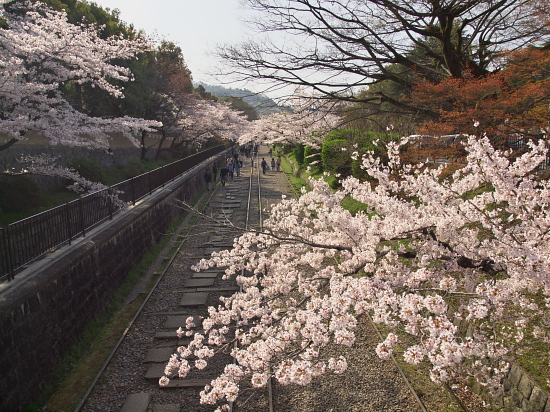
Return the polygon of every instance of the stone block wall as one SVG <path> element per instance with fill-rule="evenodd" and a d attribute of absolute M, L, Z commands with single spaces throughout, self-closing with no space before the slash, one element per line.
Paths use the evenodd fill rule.
<path fill-rule="evenodd" d="M 511 362 L 510 369 L 503 381 L 504 392 L 503 396 L 496 398 L 490 395 L 486 389 L 478 384 L 474 386 L 473 390 L 481 396 L 484 401 L 496 411 L 517 412 L 550 412 L 550 394 L 539 386 L 530 375 L 515 362 Z M 471 336 L 474 332 L 473 327 L 464 320 L 457 325 L 464 336 Z"/>
<path fill-rule="evenodd" d="M 174 201 L 181 200 L 190 201 L 204 186 L 203 168 L 199 167 L 179 179 L 174 183 L 148 197 L 141 203 L 108 222 L 77 245 L 67 247 L 63 254 L 44 267 L 34 266 L 33 273 L 25 273 L 25 282 L 21 281 L 23 274 L 16 275 L 20 284 L 0 294 L 0 410 L 21 410 L 38 399 L 58 363 L 76 341 L 90 320 L 94 319 L 103 309 L 115 290 L 122 284 L 129 272 L 161 237 L 171 222 L 182 214 L 182 210 L 174 205 Z"/>
<path fill-rule="evenodd" d="M 494 399 L 492 403 L 497 410 L 500 409 L 509 412 L 550 412 L 550 394 L 541 388 L 537 384 L 526 371 L 517 364 L 513 362 L 507 376 L 504 380 L 504 395 L 502 398 Z"/>

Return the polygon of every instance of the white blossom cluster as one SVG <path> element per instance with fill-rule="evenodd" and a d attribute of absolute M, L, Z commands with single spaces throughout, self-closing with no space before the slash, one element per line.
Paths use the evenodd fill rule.
<path fill-rule="evenodd" d="M 0 132 L 21 140 L 29 130 L 39 132 L 50 140 L 52 144 L 60 144 L 93 148 L 108 149 L 109 133 L 122 133 L 138 147 L 138 141 L 133 137 L 142 130 L 153 131 L 158 122 L 128 117 L 109 119 L 91 117 L 73 108 L 61 93 L 60 87 L 70 81 L 76 84 L 88 84 L 102 89 L 116 97 L 123 98 L 123 88 L 116 83 L 132 80 L 129 69 L 113 64 L 114 59 L 134 58 L 136 54 L 150 48 L 143 38 L 126 39 L 118 35 L 102 40 L 94 26 L 76 25 L 69 23 L 65 12 L 56 12 L 39 3 L 21 2 L 20 13 L 4 13 L 8 28 L 0 28 Z"/>
<path fill-rule="evenodd" d="M 240 380 L 249 379 L 257 388 L 273 377 L 283 384 L 307 385 L 316 376 L 327 372 L 340 373 L 346 369 L 346 360 L 327 357 L 325 351 L 328 344 L 354 345 L 356 324 L 367 314 L 375 323 L 385 325 L 393 331 L 376 347 L 379 357 L 402 356 L 406 362 L 431 364 L 431 379 L 437 382 L 447 381 L 457 375 L 472 376 L 493 391 L 499 391 L 501 379 L 508 369 L 508 360 L 528 335 L 530 339 L 547 339 L 550 297 L 550 185 L 533 171 L 546 154 L 545 143 L 532 144 L 529 152 L 512 162 L 489 144 L 488 138 L 470 138 L 467 144 L 468 164 L 448 178 L 440 179 L 441 170 L 400 164 L 399 145 L 390 146 L 387 166 L 367 154 L 363 160 L 363 168 L 376 180 L 376 184 L 351 177 L 343 180 L 341 190 L 333 191 L 322 181 L 316 181 L 312 190 L 295 199 L 285 199 L 273 208 L 262 233 L 249 232 L 236 239 L 232 250 L 219 252 L 195 266 L 196 271 L 225 266 L 227 276 L 234 276 L 243 289 L 210 309 L 201 334 L 195 333 L 193 342 L 173 359 L 160 384 L 168 382 L 182 368 L 187 371 L 190 357 L 196 357 L 195 367 L 204 368 L 209 354 L 222 350 L 230 352 L 236 362 L 206 388 L 201 397 L 203 403 L 231 402 L 237 396 Z M 351 197 L 368 205 L 368 210 L 353 215 L 340 205 L 344 197 Z M 469 329 L 464 333 L 465 321 Z"/>
<path fill-rule="evenodd" d="M 334 114 L 332 105 L 327 103 L 323 104 L 312 96 L 308 96 L 299 92 L 293 97 L 293 102 L 288 111 L 282 111 L 263 117 L 255 121 L 250 131 L 240 135 L 238 141 L 241 145 L 253 141 L 259 141 L 269 144 L 282 143 L 286 144 L 301 143 L 314 147 L 319 148 L 327 133 L 336 128 L 343 121 L 340 117 Z"/>
<path fill-rule="evenodd" d="M 203 100 L 196 98 L 193 94 L 189 94 L 182 98 L 173 98 L 169 96 L 163 96 L 168 109 L 164 109 L 172 115 L 168 121 L 164 121 L 163 129 L 167 139 L 173 141 L 192 143 L 200 147 L 209 139 L 215 136 L 231 141 L 235 141 L 241 136 L 248 132 L 252 125 L 241 113 L 231 109 L 228 105 L 207 100 Z"/>

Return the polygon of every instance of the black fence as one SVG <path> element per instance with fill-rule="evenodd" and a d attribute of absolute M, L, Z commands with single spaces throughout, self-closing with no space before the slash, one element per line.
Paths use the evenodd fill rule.
<path fill-rule="evenodd" d="M 73 201 L 41 213 L 13 223 L 4 228 L 0 228 L 0 282 L 13 279 L 17 271 L 21 270 L 24 266 L 63 245 L 70 244 L 73 239 L 85 235 L 87 230 L 110 218 L 120 209 L 113 202 L 113 193 L 117 193 L 119 199 L 126 203 L 135 203 L 185 172 L 224 150 L 225 146 L 217 146 L 122 182 L 107 189 L 87 195 Z"/>

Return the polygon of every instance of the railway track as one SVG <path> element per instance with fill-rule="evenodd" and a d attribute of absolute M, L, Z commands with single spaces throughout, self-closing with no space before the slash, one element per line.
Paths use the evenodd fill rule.
<path fill-rule="evenodd" d="M 232 247 L 233 239 L 241 233 L 236 227 L 260 228 L 269 211 L 269 205 L 281 199 L 281 195 L 294 196 L 284 173 L 269 172 L 264 176 L 258 166 L 263 156 L 267 158 L 267 148 L 262 146 L 253 168 L 250 159 L 245 159 L 241 175 L 223 187 L 219 184 L 211 193 L 205 207 L 193 226 L 168 247 L 177 250 L 126 331 L 75 411 L 97 412 L 120 411 L 128 412 L 153 411 L 158 412 L 213 411 L 212 405 L 199 404 L 199 392 L 233 360 L 229 355 L 218 354 L 209 360 L 209 367 L 201 372 L 195 369 L 184 379 L 173 379 L 167 387 L 159 387 L 159 380 L 170 357 L 178 347 L 189 344 L 190 338 L 178 338 L 176 331 L 179 327 L 184 327 L 189 316 L 200 329 L 201 317 L 206 316 L 208 306 L 217 305 L 221 296 L 227 296 L 239 290 L 233 281 L 222 279 L 223 269 L 197 273 L 190 269 L 199 260 L 207 257 L 213 252 Z M 356 348 L 350 363 L 354 365 L 345 376 L 325 377 L 309 387 L 289 387 L 273 383 L 259 390 L 244 391 L 231 407 L 234 412 L 255 411 L 347 411 L 426 411 L 395 365 L 378 359 L 373 350 L 378 338 L 367 321 L 365 327 L 358 333 L 365 346 Z M 350 357 L 348 348 L 344 355 Z"/>
<path fill-rule="evenodd" d="M 195 273 L 190 267 L 201 259 L 209 256 L 212 252 L 232 247 L 232 240 L 241 233 L 235 227 L 261 226 L 262 208 L 261 179 L 257 163 L 251 168 L 251 159 L 244 159 L 244 166 L 240 177 L 236 177 L 225 186 L 217 185 L 210 195 L 202 213 L 187 233 L 176 237 L 177 242 L 167 246 L 178 251 L 168 264 L 137 314 L 75 411 L 114 411 L 123 410 L 135 412 L 142 410 L 180 411 L 185 404 L 185 410 L 200 411 L 212 410 L 211 406 L 199 406 L 199 393 L 207 383 L 223 370 L 223 366 L 232 360 L 228 356 L 211 361 L 207 372 L 189 375 L 189 379 L 173 380 L 168 388 L 159 387 L 158 382 L 171 355 L 179 346 L 186 345 L 191 340 L 178 338 L 176 331 L 179 327 L 184 327 L 188 316 L 194 317 L 196 325 L 200 325 L 200 317 L 207 316 L 206 306 L 217 304 L 220 296 L 227 296 L 238 290 L 233 281 L 221 279 L 223 270 Z"/>

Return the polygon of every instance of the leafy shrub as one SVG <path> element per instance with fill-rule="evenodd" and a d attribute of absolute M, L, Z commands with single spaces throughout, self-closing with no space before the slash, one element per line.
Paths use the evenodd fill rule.
<path fill-rule="evenodd" d="M 349 142 L 344 139 L 327 139 L 323 144 L 321 152 L 321 157 L 324 171 L 340 174 L 344 176 L 349 176 L 351 173 L 351 159 L 349 149 L 348 151 Z"/>
<path fill-rule="evenodd" d="M 300 165 L 303 165 L 304 163 L 304 145 L 302 144 L 297 144 L 292 151 L 297 163 Z"/>
<path fill-rule="evenodd" d="M 0 207 L 2 211 L 9 212 L 15 212 L 32 208 L 40 206 L 40 189 L 38 185 L 28 178 L 24 176 L 0 176 Z"/>
<path fill-rule="evenodd" d="M 148 171 L 147 170 L 147 169 L 143 162 L 137 159 L 134 159 L 125 164 L 122 168 L 127 179 L 134 177 L 135 177 Z"/>
<path fill-rule="evenodd" d="M 340 179 L 337 177 L 333 175 L 328 175 L 330 176 L 325 176 L 324 179 L 326 181 L 330 188 L 335 190 L 339 188 L 340 186 Z"/>
<path fill-rule="evenodd" d="M 373 152 L 374 156 L 379 158 L 384 164 L 387 160 L 387 156 L 385 146 L 387 142 L 398 140 L 399 136 L 395 134 L 380 133 L 372 132 L 367 133 L 352 129 L 340 129 L 331 132 L 324 141 L 321 153 L 322 164 L 324 170 L 334 173 L 338 173 L 344 176 L 352 175 L 361 179 L 368 179 L 369 177 L 361 167 L 363 155 L 368 152 Z M 352 159 L 352 153 L 357 152 L 356 160 Z"/>
<path fill-rule="evenodd" d="M 289 154 L 293 152 L 294 146 L 292 145 L 286 145 L 282 146 L 282 152 L 285 154 Z"/>
<path fill-rule="evenodd" d="M 311 167 L 312 172 L 319 173 L 323 171 L 322 166 L 320 153 L 321 153 L 320 149 L 316 149 L 309 146 L 304 147 L 304 164 Z"/>
<path fill-rule="evenodd" d="M 78 158 L 73 160 L 66 166 L 77 171 L 80 176 L 90 181 L 94 182 L 98 182 L 104 184 L 106 183 L 106 177 L 103 166 L 97 162 L 89 159 L 83 158 Z"/>

